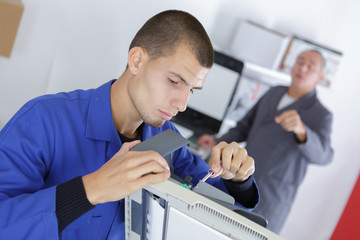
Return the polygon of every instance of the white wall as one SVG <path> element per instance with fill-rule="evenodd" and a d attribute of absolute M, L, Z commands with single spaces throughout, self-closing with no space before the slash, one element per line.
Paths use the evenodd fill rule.
<path fill-rule="evenodd" d="M 300 188 L 291 213 L 281 235 L 288 239 L 328 239 L 331 235 L 354 184 L 360 169 L 358 140 L 360 129 L 357 125 L 360 121 L 360 112 L 356 110 L 360 99 L 360 88 L 358 60 L 360 36 L 357 25 L 360 21 L 360 2 L 353 0 L 307 0 L 299 1 L 273 0 L 269 1 L 255 0 L 218 0 L 148 1 L 144 0 L 132 1 L 107 0 L 101 1 L 87 0 L 69 1 L 23 0 L 25 9 L 11 59 L 0 57 L 0 129 L 19 108 L 28 100 L 38 95 L 50 92 L 65 91 L 77 88 L 92 88 L 120 75 L 125 67 L 127 48 L 133 36 L 140 26 L 151 16 L 163 10 L 173 8 L 189 11 L 200 20 L 208 31 L 215 45 L 224 48 L 230 43 L 235 29 L 240 19 L 248 19 L 273 29 L 287 34 L 294 33 L 298 35 L 343 51 L 344 57 L 336 78 L 331 89 L 319 88 L 319 94 L 324 103 L 334 114 L 334 120 L 332 138 L 336 157 L 331 165 L 324 167 L 313 166 L 309 170 L 305 180 Z"/>

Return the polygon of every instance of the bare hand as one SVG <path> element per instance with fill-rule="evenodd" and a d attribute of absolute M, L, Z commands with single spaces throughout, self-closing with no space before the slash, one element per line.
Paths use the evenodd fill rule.
<path fill-rule="evenodd" d="M 237 182 L 242 182 L 246 180 L 253 174 L 255 170 L 254 159 L 247 155 L 246 149 L 239 147 L 238 143 L 234 142 L 229 144 L 225 142 L 220 142 L 219 144 L 212 148 L 211 157 L 209 162 L 210 168 L 216 173 L 213 177 L 220 175 L 224 179 L 231 180 Z"/>
<path fill-rule="evenodd" d="M 296 110 L 288 110 L 279 115 L 274 118 L 275 122 L 281 125 L 284 129 L 285 130 L 289 132 L 293 132 L 297 137 L 300 142 L 305 142 L 306 140 L 306 128 L 300 117 L 300 116 Z"/>
<path fill-rule="evenodd" d="M 142 188 L 147 185 L 163 181 L 170 177 L 169 167 L 165 159 L 156 152 L 154 151 L 144 151 L 140 152 L 134 151 L 129 151 L 131 148 L 140 143 L 140 140 L 131 142 L 124 143 L 120 150 L 107 162 L 102 167 L 96 171 L 83 177 L 83 182 L 87 197 L 90 203 L 94 205 L 96 204 L 120 200 Z"/>
<path fill-rule="evenodd" d="M 199 138 L 197 142 L 198 145 L 203 148 L 210 148 L 216 145 L 217 143 L 213 137 L 207 134 L 205 134 L 200 137 Z"/>

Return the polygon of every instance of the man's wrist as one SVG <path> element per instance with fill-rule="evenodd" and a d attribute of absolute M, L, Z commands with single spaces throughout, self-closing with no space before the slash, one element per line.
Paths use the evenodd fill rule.
<path fill-rule="evenodd" d="M 94 207 L 88 200 L 85 193 L 83 182 L 81 177 L 79 176 L 57 186 L 56 191 L 56 217 L 57 215 L 59 233 L 63 231 L 63 229 L 76 219 Z"/>
<path fill-rule="evenodd" d="M 298 133 L 295 134 L 299 142 L 302 143 L 306 142 L 307 138 L 306 127 L 304 123 L 302 123 L 303 129 L 303 130 Z"/>

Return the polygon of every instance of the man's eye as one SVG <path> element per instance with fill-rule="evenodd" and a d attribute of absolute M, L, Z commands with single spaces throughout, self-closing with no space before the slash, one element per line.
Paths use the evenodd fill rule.
<path fill-rule="evenodd" d="M 190 89 L 191 94 L 194 94 L 194 89 Z"/>
<path fill-rule="evenodd" d="M 311 64 L 308 64 L 307 66 L 309 70 L 314 70 L 315 66 Z"/>
<path fill-rule="evenodd" d="M 178 82 L 173 80 L 169 78 L 169 82 L 173 84 L 177 84 Z"/>
<path fill-rule="evenodd" d="M 296 60 L 296 64 L 304 64 L 304 60 L 300 58 L 301 59 L 298 59 Z"/>

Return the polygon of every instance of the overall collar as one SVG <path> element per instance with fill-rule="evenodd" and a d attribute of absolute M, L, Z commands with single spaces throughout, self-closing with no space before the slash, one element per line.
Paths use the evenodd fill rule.
<path fill-rule="evenodd" d="M 104 84 L 98 88 L 94 90 L 91 96 L 89 104 L 87 119 L 86 125 L 85 136 L 92 139 L 109 142 L 109 145 L 107 150 L 106 155 L 110 158 L 121 148 L 122 144 L 119 136 L 114 124 L 112 116 L 110 96 L 110 90 L 112 83 L 117 79 L 114 79 Z M 142 127 L 142 133 L 141 140 L 143 141 L 149 138 L 154 135 L 154 131 L 160 132 L 160 129 L 155 129 L 143 122 Z"/>
<path fill-rule="evenodd" d="M 293 108 L 298 109 L 300 110 L 298 111 L 305 110 L 309 107 L 310 107 L 309 104 L 311 104 L 314 102 L 313 99 L 316 98 L 316 89 L 314 89 L 314 90 L 308 93 L 302 97 L 298 99 L 294 102 L 288 106 L 283 109 Z M 286 92 L 284 93 L 285 95 L 286 93 Z M 285 90 L 287 91 L 287 89 Z"/>
<path fill-rule="evenodd" d="M 86 137 L 91 138 L 96 140 L 109 141 L 113 139 L 114 131 L 116 134 L 116 131 L 112 116 L 110 96 L 110 92 L 111 84 L 116 80 L 114 79 L 104 84 L 98 88 L 94 90 L 92 94 L 90 99 L 87 118 L 86 129 L 86 134 L 85 132 Z"/>

